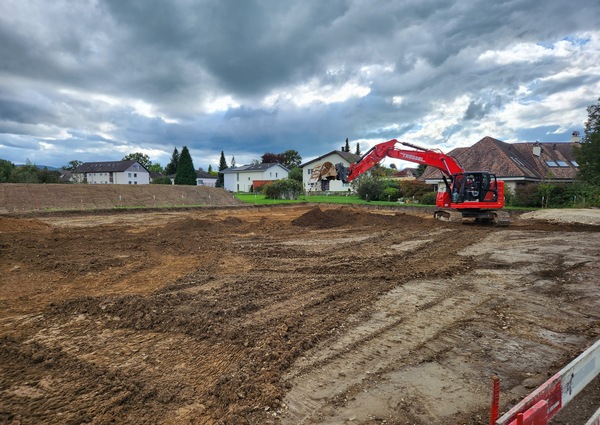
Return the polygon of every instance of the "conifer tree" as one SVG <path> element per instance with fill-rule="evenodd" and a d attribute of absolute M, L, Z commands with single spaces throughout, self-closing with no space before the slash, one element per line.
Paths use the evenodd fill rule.
<path fill-rule="evenodd" d="M 345 143 L 345 148 L 343 150 L 344 152 L 348 152 L 349 154 L 350 150 L 349 142 L 348 138 L 346 138 Z"/>
<path fill-rule="evenodd" d="M 187 147 L 188 146 L 184 146 L 179 157 L 179 161 L 177 165 L 177 169 L 174 183 L 177 185 L 197 185 L 196 177 L 196 173 L 191 156 Z"/>
<path fill-rule="evenodd" d="M 219 172 L 216 184 L 216 187 L 220 187 L 223 188 L 224 186 L 224 176 L 222 173 L 222 171 L 228 168 L 224 153 L 222 150 L 221 153 L 219 167 Z"/>
<path fill-rule="evenodd" d="M 361 156 L 360 146 L 358 142 L 357 141 L 355 154 L 359 156 Z"/>
<path fill-rule="evenodd" d="M 168 175 L 172 175 L 176 174 L 177 170 L 177 163 L 178 165 L 180 155 L 176 147 L 175 147 L 170 161 L 166 167 L 165 168 L 165 174 Z"/>
<path fill-rule="evenodd" d="M 594 105 L 590 105 L 587 109 L 588 115 L 588 119 L 585 125 L 585 134 L 580 146 L 574 149 L 573 152 L 579 167 L 579 178 L 583 181 L 600 187 L 600 99 L 598 99 L 598 103 Z"/>

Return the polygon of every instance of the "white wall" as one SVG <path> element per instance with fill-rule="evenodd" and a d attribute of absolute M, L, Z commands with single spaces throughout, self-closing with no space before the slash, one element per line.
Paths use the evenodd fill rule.
<path fill-rule="evenodd" d="M 229 173 L 224 173 L 224 189 L 234 192 L 250 192 L 254 180 L 278 180 L 288 178 L 289 173 L 285 168 L 278 164 L 263 171 L 236 171 Z"/>
<path fill-rule="evenodd" d="M 347 167 L 351 164 L 336 153 L 333 153 L 318 160 L 305 165 L 302 169 L 303 181 L 303 186 L 306 191 L 321 191 L 321 182 L 317 182 L 317 186 L 315 189 L 309 182 L 313 169 L 318 165 L 326 162 L 330 162 L 334 165 L 342 163 Z M 338 191 L 347 192 L 350 187 L 350 183 L 344 183 L 340 180 L 329 180 L 329 191 Z"/>

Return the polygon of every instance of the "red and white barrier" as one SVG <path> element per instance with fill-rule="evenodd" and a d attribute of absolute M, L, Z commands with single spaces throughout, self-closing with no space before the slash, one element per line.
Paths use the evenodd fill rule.
<path fill-rule="evenodd" d="M 510 410 L 494 423 L 497 425 L 545 425 L 588 384 L 600 373 L 600 339 L 569 364 Z M 600 425 L 600 409 L 586 425 Z"/>

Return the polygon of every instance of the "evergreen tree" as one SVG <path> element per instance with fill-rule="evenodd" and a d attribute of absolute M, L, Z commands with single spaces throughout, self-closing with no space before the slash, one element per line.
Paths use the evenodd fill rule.
<path fill-rule="evenodd" d="M 223 188 L 224 186 L 224 176 L 221 172 L 228 168 L 226 160 L 223 151 L 221 151 L 220 161 L 219 166 L 219 173 L 217 178 L 216 187 L 220 187 Z"/>
<path fill-rule="evenodd" d="M 587 108 L 588 115 L 588 119 L 585 125 L 585 134 L 580 147 L 574 150 L 574 155 L 579 166 L 579 178 L 583 181 L 595 185 L 600 185 L 600 99 L 598 99 L 598 103 Z"/>
<path fill-rule="evenodd" d="M 175 147 L 170 161 L 168 165 L 165 168 L 165 174 L 168 175 L 172 175 L 176 174 L 177 170 L 177 163 L 178 165 L 180 155 L 176 147 Z"/>
<path fill-rule="evenodd" d="M 345 145 L 344 149 L 341 150 L 344 152 L 345 152 L 349 153 L 350 151 L 349 141 L 347 137 L 345 141 Z"/>
<path fill-rule="evenodd" d="M 208 171 L 207 171 L 209 174 L 213 172 L 212 166 L 213 165 L 209 164 L 208 169 Z"/>
<path fill-rule="evenodd" d="M 233 155 L 230 163 L 232 168 L 235 168 L 236 164 L 235 158 Z"/>
<path fill-rule="evenodd" d="M 357 156 L 361 156 L 360 144 L 357 142 L 356 146 L 356 150 L 355 153 Z"/>
<path fill-rule="evenodd" d="M 174 183 L 177 185 L 196 185 L 196 173 L 191 156 L 187 147 L 188 146 L 184 146 L 179 157 L 179 161 L 177 165 L 177 169 L 175 178 Z"/>

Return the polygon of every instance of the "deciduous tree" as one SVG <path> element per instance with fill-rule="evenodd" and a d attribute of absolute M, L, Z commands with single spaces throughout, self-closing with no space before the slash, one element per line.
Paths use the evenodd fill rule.
<path fill-rule="evenodd" d="M 140 152 L 137 152 L 126 155 L 122 160 L 124 161 L 131 160 L 135 160 L 145 167 L 147 169 L 151 166 L 152 162 L 147 154 L 145 154 Z"/>

